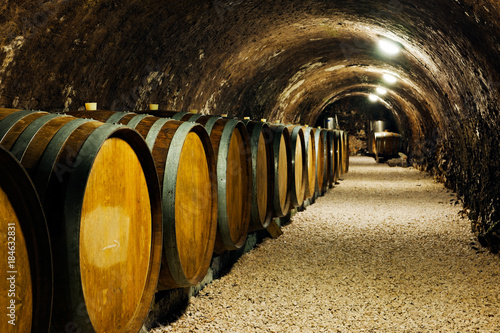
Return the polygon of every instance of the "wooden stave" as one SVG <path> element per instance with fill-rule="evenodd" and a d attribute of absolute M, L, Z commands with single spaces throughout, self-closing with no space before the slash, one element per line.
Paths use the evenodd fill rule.
<path fill-rule="evenodd" d="M 327 131 L 320 128 L 315 128 L 314 131 L 316 151 L 316 183 L 315 190 L 316 196 L 324 195 L 328 186 L 327 159 Z"/>
<path fill-rule="evenodd" d="M 78 116 L 97 116 L 98 120 L 105 121 L 118 121 L 127 127 L 131 124 L 144 138 L 154 158 L 162 193 L 163 227 L 163 237 L 164 243 L 163 250 L 165 254 L 162 258 L 162 266 L 158 286 L 158 290 L 163 290 L 194 286 L 201 282 L 209 268 L 213 252 L 215 240 L 217 213 L 217 199 L 215 165 L 215 158 L 209 135 L 202 125 L 189 122 L 185 122 L 169 118 L 161 118 L 145 114 L 109 111 L 102 111 L 97 115 L 91 112 L 71 112 L 70 114 Z M 186 276 L 180 258 L 176 240 L 175 225 L 176 220 L 175 207 L 171 204 L 177 202 L 172 194 L 176 192 L 176 180 L 172 173 L 166 172 L 166 170 L 177 170 L 176 159 L 180 153 L 180 148 L 170 151 L 171 144 L 182 146 L 183 139 L 177 133 L 168 137 L 163 136 L 162 131 L 176 132 L 179 128 L 186 137 L 189 132 L 196 132 L 203 142 L 207 157 L 207 162 L 209 166 L 212 186 L 213 190 L 211 195 L 214 199 L 210 209 L 214 223 L 206 244 L 207 252 L 204 262 L 194 276 Z M 160 143 L 167 145 L 160 148 Z"/>
<path fill-rule="evenodd" d="M 8 112 L 0 116 L 0 142 L 2 142 L 4 147 L 9 151 L 12 146 L 16 138 L 29 124 L 32 118 L 37 119 L 35 118 L 41 117 L 49 113 L 40 111 L 22 110 L 18 111 L 14 109 L 3 109 L 3 111 Z M 12 133 L 16 133 L 13 135 Z"/>
<path fill-rule="evenodd" d="M 19 219 L 21 230 L 16 230 L 24 235 L 30 268 L 32 298 L 31 327 L 31 332 L 49 332 L 53 298 L 53 272 L 52 253 L 46 218 L 37 192 L 26 170 L 8 150 L 0 146 L 0 186 L 7 195 Z M 19 316 L 17 320 L 23 320 Z"/>
<path fill-rule="evenodd" d="M 249 133 L 250 138 L 252 165 L 252 183 L 251 206 L 251 213 L 250 218 L 249 231 L 261 230 L 267 228 L 273 217 L 273 208 L 274 186 L 275 181 L 274 176 L 274 158 L 272 134 L 270 128 L 266 123 L 247 120 L 243 121 Z M 265 206 L 266 213 L 263 221 L 261 220 L 259 212 L 258 201 L 257 197 L 258 195 L 257 180 L 259 176 L 257 172 L 257 158 L 259 141 L 261 134 L 263 135 L 266 149 L 267 173 L 267 185 L 266 190 L 267 194 L 266 207 Z"/>
<path fill-rule="evenodd" d="M 307 184 L 307 158 L 306 154 L 305 145 L 304 132 L 301 126 L 290 125 L 289 128 L 291 128 L 291 140 L 292 162 L 292 168 L 294 176 L 292 183 L 291 200 L 292 207 L 296 208 L 301 206 L 305 199 L 305 188 Z M 301 186 L 297 194 L 297 185 L 295 180 L 296 158 L 295 153 L 298 139 L 302 146 L 301 152 L 302 156 L 302 177 Z"/>
<path fill-rule="evenodd" d="M 243 122 L 235 119 L 222 118 L 218 116 L 201 116 L 195 121 L 205 126 L 210 137 L 216 158 L 217 172 L 218 204 L 218 222 L 216 243 L 214 251 L 219 254 L 225 251 L 230 251 L 240 249 L 244 244 L 246 240 L 250 221 L 251 191 L 252 184 L 251 179 L 251 152 L 249 135 Z M 243 152 L 247 161 L 246 174 L 248 181 L 245 187 L 246 198 L 244 199 L 243 216 L 241 220 L 241 232 L 237 240 L 232 239 L 230 232 L 230 227 L 227 214 L 227 207 L 226 190 L 225 186 L 221 186 L 226 176 L 227 168 L 227 157 L 229 149 L 229 144 L 234 130 L 237 128 L 240 132 L 245 146 Z"/>
<path fill-rule="evenodd" d="M 81 111 L 69 111 L 64 113 L 74 117 L 81 118 L 85 118 L 99 121 L 107 123 L 116 124 L 120 123 L 125 116 L 135 115 L 137 114 L 132 112 L 112 111 L 102 110 L 98 110 L 92 111 L 85 110 Z"/>
<path fill-rule="evenodd" d="M 274 192 L 273 201 L 274 217 L 283 217 L 287 215 L 292 205 L 291 200 L 292 185 L 293 179 L 291 138 L 289 128 L 283 125 L 269 125 L 273 134 L 274 171 Z M 283 208 L 281 204 L 279 177 L 279 164 L 281 144 L 281 138 L 283 138 L 285 142 L 287 159 L 287 171 L 286 169 L 287 177 L 287 190 L 285 194 L 285 204 Z"/>
<path fill-rule="evenodd" d="M 53 321 L 54 328 L 64 328 L 65 322 L 73 322 L 80 328 L 90 332 L 94 330 L 87 311 L 79 274 L 78 239 L 79 222 L 77 217 L 79 206 L 77 197 L 85 195 L 83 190 L 81 194 L 74 189 L 85 185 L 85 170 L 90 172 L 92 161 L 106 138 L 115 137 L 123 138 L 129 145 L 136 147 L 135 151 L 143 164 L 145 171 L 155 166 L 144 141 L 136 131 L 120 126 L 99 123 L 91 120 L 77 119 L 62 126 L 52 139 L 41 157 L 37 168 L 29 171 L 33 175 L 35 184 L 42 187 L 40 193 L 44 193 L 42 199 L 45 207 L 49 207 L 49 227 L 55 248 L 62 249 L 66 248 L 67 260 L 59 259 L 58 264 L 62 266 L 61 273 L 54 276 L 59 279 L 55 284 L 65 287 L 64 298 L 60 295 L 59 302 L 62 306 L 58 308 L 55 302 Z M 161 213 L 159 201 L 159 188 L 156 175 L 145 172 L 151 201 L 152 213 L 152 253 L 149 265 L 145 289 L 134 318 L 128 324 L 127 329 L 139 329 L 146 317 L 155 292 L 159 273 L 161 254 Z M 57 171 L 53 172 L 54 166 L 70 161 L 60 157 L 69 150 L 78 153 L 74 161 L 74 169 L 63 177 L 56 179 Z M 82 126 L 92 124 L 99 124 L 86 129 L 88 136 L 86 140 L 78 140 L 71 142 L 71 136 L 76 132 L 82 130 Z M 55 202 L 64 202 L 63 212 L 59 206 L 58 213 L 51 213 L 56 210 Z M 66 232 L 59 231 L 56 227 L 61 223 L 65 223 Z M 64 245 L 63 239 L 70 241 Z M 48 201 L 55 204 L 47 205 Z M 66 308 L 72 309 L 66 312 Z"/>
<path fill-rule="evenodd" d="M 145 113 L 156 117 L 163 118 L 170 118 L 174 119 L 174 117 L 179 118 L 188 113 L 183 111 L 163 110 L 140 110 L 134 112 L 138 114 L 143 114 Z M 178 120 L 180 119 L 176 119 L 174 120 Z"/>

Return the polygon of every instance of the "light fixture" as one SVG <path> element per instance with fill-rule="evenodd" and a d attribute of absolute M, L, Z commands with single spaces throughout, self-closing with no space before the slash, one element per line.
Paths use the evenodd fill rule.
<path fill-rule="evenodd" d="M 388 83 L 392 84 L 396 82 L 397 80 L 398 79 L 394 76 L 390 74 L 384 73 L 386 74 L 383 74 L 382 78 Z"/>
<path fill-rule="evenodd" d="M 398 53 L 399 53 L 400 49 L 399 45 L 396 43 L 388 39 L 383 38 L 385 39 L 380 39 L 378 45 L 381 51 L 389 55 L 394 55 Z"/>
<path fill-rule="evenodd" d="M 382 87 L 377 87 L 376 90 L 377 94 L 381 95 L 385 95 L 387 93 L 387 89 L 386 89 Z"/>
<path fill-rule="evenodd" d="M 368 98 L 369 98 L 370 101 L 374 102 L 378 100 L 379 98 L 379 97 L 373 94 L 369 94 Z"/>

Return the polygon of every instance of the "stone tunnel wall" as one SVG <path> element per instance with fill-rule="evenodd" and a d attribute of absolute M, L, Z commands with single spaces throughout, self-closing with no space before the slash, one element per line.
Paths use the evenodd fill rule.
<path fill-rule="evenodd" d="M 386 105 L 396 114 L 407 139 L 412 160 L 422 168 L 433 173 L 462 196 L 466 213 L 470 214 L 481 240 L 496 250 L 499 237 L 500 184 L 499 101 L 500 77 L 500 5 L 495 1 L 473 0 L 444 0 L 422 1 L 396 0 L 378 1 L 284 0 L 268 1 L 258 0 L 236 1 L 212 0 L 169 1 L 147 0 L 32 0 L 20 1 L 6 0 L 0 6 L 0 106 L 59 111 L 80 109 L 88 101 L 96 101 L 101 108 L 116 110 L 139 110 L 154 102 L 164 109 L 187 110 L 196 109 L 206 113 L 262 118 L 313 125 L 325 108 L 349 94 L 358 93 L 365 94 L 376 85 L 383 70 L 399 74 L 401 84 L 392 87 Z M 405 47 L 401 56 L 387 59 L 374 50 L 374 42 L 379 35 L 391 37 Z"/>

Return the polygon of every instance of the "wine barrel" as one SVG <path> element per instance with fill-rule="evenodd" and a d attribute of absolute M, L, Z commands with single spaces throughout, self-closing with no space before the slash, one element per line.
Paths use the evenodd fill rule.
<path fill-rule="evenodd" d="M 307 199 L 314 199 L 316 183 L 316 151 L 314 133 L 313 129 L 309 127 L 304 127 L 304 137 L 306 150 L 306 154 L 307 168 L 306 167 L 307 179 L 305 197 Z"/>
<path fill-rule="evenodd" d="M 343 146 L 342 163 L 342 168 L 343 174 L 344 174 L 348 173 L 349 161 L 349 151 L 348 132 L 346 131 L 342 131 L 342 142 Z"/>
<path fill-rule="evenodd" d="M 347 131 L 344 131 L 345 139 L 345 149 L 346 153 L 345 158 L 345 173 L 348 173 L 349 169 L 350 148 L 349 143 L 349 135 Z"/>
<path fill-rule="evenodd" d="M 327 130 L 327 159 L 328 179 L 328 183 L 330 188 L 337 184 L 338 178 L 338 164 L 337 145 L 335 132 L 331 130 Z"/>
<path fill-rule="evenodd" d="M 292 157 L 290 131 L 286 126 L 280 125 L 269 125 L 273 135 L 273 139 L 274 181 L 273 202 L 274 216 L 278 217 L 282 217 L 287 215 L 291 207 L 291 193 L 293 185 L 293 178 Z"/>
<path fill-rule="evenodd" d="M 73 330 L 88 332 L 119 332 L 138 331 L 147 315 L 156 290 L 161 262 L 162 233 L 160 192 L 154 163 L 146 143 L 140 134 L 130 128 L 62 115 L 45 114 L 31 122 L 19 136 L 10 149 L 21 162 L 31 176 L 41 199 L 47 218 L 54 263 L 54 303 L 52 319 L 53 331 L 64 331 L 70 322 Z M 7 125 L 5 117 L 0 123 L 0 130 L 4 130 Z"/>
<path fill-rule="evenodd" d="M 0 322 L 0 332 L 48 332 L 50 327 L 53 285 L 52 261 L 49 237 L 45 216 L 37 193 L 28 175 L 23 167 L 11 153 L 0 147 L 0 234 L 1 245 L 0 254 L 4 261 L 0 275 L 1 280 L 4 285 L 0 298 L 4 313 Z"/>
<path fill-rule="evenodd" d="M 325 193 L 328 185 L 327 160 L 327 131 L 317 127 L 314 131 L 316 152 L 316 183 L 315 190 L 316 196 L 320 196 Z"/>
<path fill-rule="evenodd" d="M 334 135 L 335 139 L 334 141 L 335 143 L 335 161 L 337 169 L 337 180 L 340 180 L 343 173 L 342 172 L 342 150 L 343 152 L 342 143 L 342 135 L 340 130 L 333 130 Z"/>
<path fill-rule="evenodd" d="M 215 116 L 201 116 L 196 121 L 203 125 L 209 134 L 216 158 L 218 201 L 218 225 L 215 252 L 220 253 L 226 250 L 233 250 L 241 248 L 245 243 L 249 226 L 250 216 L 252 179 L 251 170 L 251 153 L 249 136 L 244 124 L 240 121 L 233 119 L 226 119 Z"/>
<path fill-rule="evenodd" d="M 299 207 L 302 205 L 305 198 L 305 194 L 307 183 L 307 161 L 306 148 L 304 138 L 304 132 L 301 126 L 290 125 L 289 128 L 291 131 L 291 142 L 292 160 L 293 178 L 291 194 L 291 198 L 293 207 Z"/>
<path fill-rule="evenodd" d="M 242 121 L 246 126 L 248 132 L 250 136 L 252 178 L 251 209 L 249 231 L 259 230 L 267 228 L 273 216 L 274 171 L 273 138 L 272 133 L 268 125 L 263 122 L 258 122 L 247 120 Z"/>
<path fill-rule="evenodd" d="M 158 289 L 168 289 L 193 286 L 202 281 L 208 270 L 214 249 L 217 225 L 217 193 L 214 152 L 207 132 L 202 125 L 155 117 L 150 115 L 109 111 L 100 111 L 97 115 L 94 111 L 84 112 L 70 112 L 70 114 L 81 117 L 93 117 L 103 121 L 117 120 L 122 124 L 135 128 L 145 139 L 153 155 L 162 191 L 164 253 Z"/>
<path fill-rule="evenodd" d="M 340 163 L 340 173 L 339 171 L 340 176 L 343 176 L 345 173 L 345 156 L 346 152 L 345 145 L 345 140 L 344 131 L 340 130 L 338 131 L 339 135 L 339 153 L 340 159 L 339 157 Z"/>
<path fill-rule="evenodd" d="M 372 150 L 375 155 L 376 162 L 381 162 L 383 159 L 392 157 L 397 156 L 401 146 L 401 135 L 397 133 L 389 132 L 375 132 L 371 134 L 372 138 Z"/>
<path fill-rule="evenodd" d="M 339 153 L 340 168 L 339 175 L 341 176 L 347 173 L 348 171 L 349 152 L 348 141 L 348 136 L 346 131 L 340 130 L 338 132 L 337 130 L 339 137 L 339 148 L 340 146 Z"/>

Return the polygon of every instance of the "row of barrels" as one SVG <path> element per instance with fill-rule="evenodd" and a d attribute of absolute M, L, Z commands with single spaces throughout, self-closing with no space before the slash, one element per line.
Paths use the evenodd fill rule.
<path fill-rule="evenodd" d="M 154 114 L 105 111 L 81 111 L 58 114 L 36 111 L 0 109 L 0 208 L 4 258 L 8 258 L 8 269 L 0 273 L 5 281 L 11 281 L 9 292 L 2 293 L 0 299 L 8 308 L 7 321 L 2 320 L 2 332 L 47 332 L 51 326 L 53 331 L 114 332 L 138 331 L 147 315 L 156 290 L 197 285 L 205 277 L 213 255 L 242 247 L 249 231 L 267 228 L 272 218 L 286 216 L 291 209 L 302 206 L 307 199 L 313 200 L 335 184 L 348 169 L 347 137 L 345 132 L 293 125 L 275 124 L 222 117 L 158 111 Z"/>

